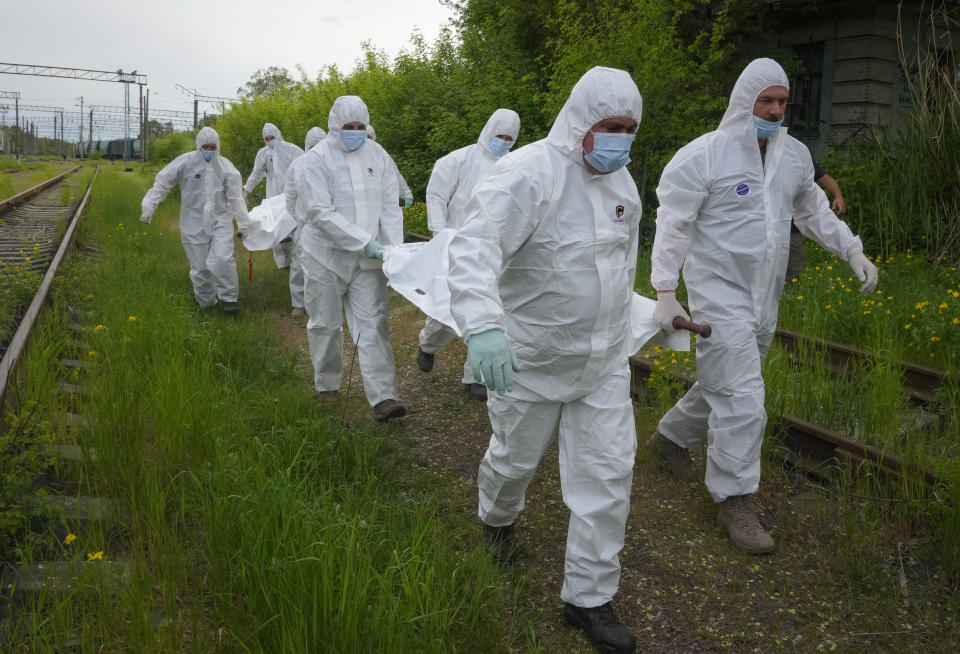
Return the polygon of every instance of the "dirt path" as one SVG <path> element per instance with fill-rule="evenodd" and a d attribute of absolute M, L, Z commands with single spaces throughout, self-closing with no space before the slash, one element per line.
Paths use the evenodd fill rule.
<path fill-rule="evenodd" d="M 852 587 L 846 560 L 836 560 L 837 538 L 843 538 L 836 502 L 805 479 L 774 466 L 765 466 L 758 502 L 779 548 L 772 556 L 752 557 L 733 549 L 715 523 L 716 511 L 701 482 L 681 484 L 662 473 L 642 446 L 663 409 L 637 405 L 638 450 L 620 588 L 614 607 L 640 640 L 638 651 L 668 653 L 783 651 L 798 652 L 842 651 L 859 652 L 949 651 L 940 647 L 958 633 L 955 615 L 935 627 L 923 622 L 938 613 L 940 597 L 928 597 L 927 611 L 911 616 L 900 605 L 892 558 L 889 576 L 871 580 L 864 588 Z M 391 297 L 390 322 L 401 397 L 411 411 L 409 417 L 391 426 L 415 444 L 417 465 L 450 476 L 459 516 L 476 525 L 476 471 L 487 445 L 490 430 L 484 405 L 467 397 L 459 384 L 466 349 L 457 341 L 437 354 L 435 369 L 427 375 L 416 369 L 416 337 L 424 318 L 416 308 L 395 294 Z M 503 571 L 503 592 L 516 594 L 535 621 L 536 639 L 544 652 L 593 652 L 585 638 L 562 623 L 560 592 L 568 515 L 561 498 L 555 443 L 547 452 L 527 495 L 527 505 L 517 524 L 524 556 L 517 565 Z M 350 396 L 346 411 L 349 421 L 373 419 L 363 395 L 358 366 L 353 362 Z M 283 316 L 276 325 L 284 341 L 309 357 L 303 325 Z M 907 542 L 920 556 L 924 541 L 909 541 L 909 534 L 887 534 L 883 542 L 865 541 L 862 546 L 895 550 L 897 541 Z M 345 372 L 350 370 L 354 347 L 347 339 Z M 909 630 L 889 627 L 891 618 L 910 623 Z M 850 556 L 856 560 L 858 543 L 850 543 Z M 897 631 L 895 636 L 869 635 Z M 914 596 L 915 607 L 924 601 Z"/>

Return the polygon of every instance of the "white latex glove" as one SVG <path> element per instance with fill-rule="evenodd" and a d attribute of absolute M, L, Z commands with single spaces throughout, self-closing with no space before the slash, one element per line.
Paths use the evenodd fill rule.
<path fill-rule="evenodd" d="M 141 217 L 140 218 L 140 222 L 146 224 L 151 224 L 152 220 L 152 214 L 142 213 Z"/>
<path fill-rule="evenodd" d="M 862 294 L 868 294 L 874 291 L 878 282 L 878 268 L 860 251 L 858 250 L 851 253 L 849 257 L 848 263 L 856 276 L 863 283 L 860 290 Z"/>
<path fill-rule="evenodd" d="M 689 316 L 677 300 L 674 292 L 668 293 L 658 293 L 657 303 L 653 314 L 653 318 L 662 329 L 669 333 L 670 332 L 676 331 L 672 324 L 673 320 L 677 315 L 689 320 Z"/>

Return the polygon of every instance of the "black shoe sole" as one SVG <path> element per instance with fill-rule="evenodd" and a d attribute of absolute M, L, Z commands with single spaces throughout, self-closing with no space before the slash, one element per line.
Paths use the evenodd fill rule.
<path fill-rule="evenodd" d="M 405 407 L 401 405 L 398 405 L 391 410 L 388 414 L 376 418 L 377 422 L 385 423 L 398 418 L 403 417 L 408 413 Z"/>

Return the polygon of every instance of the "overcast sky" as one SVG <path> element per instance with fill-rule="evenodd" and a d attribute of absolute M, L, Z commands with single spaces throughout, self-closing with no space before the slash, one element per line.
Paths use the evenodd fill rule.
<path fill-rule="evenodd" d="M 192 99 L 174 86 L 178 83 L 207 95 L 232 97 L 257 69 L 273 66 L 286 67 L 296 79 L 295 65 L 301 64 L 312 79 L 324 65 L 334 64 L 349 72 L 361 53 L 361 42 L 369 41 L 392 57 L 409 45 L 410 34 L 417 28 L 431 43 L 453 15 L 439 0 L 370 0 L 360 3 L 284 0 L 257 2 L 250 0 L 168 0 L 160 2 L 105 0 L 12 0 L 4 2 L 0 63 L 55 66 L 113 71 L 119 69 L 147 74 L 151 109 L 192 110 Z M 77 112 L 80 95 L 86 105 L 123 105 L 123 84 L 92 81 L 0 74 L 0 91 L 20 91 L 22 104 L 56 106 Z M 137 85 L 131 85 L 131 102 L 136 109 L 138 97 Z M 6 124 L 13 123 L 12 111 L 7 113 Z"/>

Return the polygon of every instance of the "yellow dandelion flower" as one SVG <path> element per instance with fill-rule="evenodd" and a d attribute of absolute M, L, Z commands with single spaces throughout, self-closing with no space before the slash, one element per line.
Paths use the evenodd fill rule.
<path fill-rule="evenodd" d="M 654 359 L 653 362 L 654 365 L 659 366 L 660 364 L 660 363 L 659 359 Z"/>
<path fill-rule="evenodd" d="M 64 539 L 64 543 L 65 545 L 69 545 L 77 539 L 76 535 L 72 533 L 68 533 Z"/>
<path fill-rule="evenodd" d="M 803 295 L 799 295 L 795 298 L 798 300 L 802 300 L 804 297 Z"/>
<path fill-rule="evenodd" d="M 136 321 L 138 317 L 131 315 L 129 316 L 128 317 L 128 321 Z"/>
<path fill-rule="evenodd" d="M 31 258 L 30 257 L 26 257 L 25 260 L 27 262 L 31 261 Z"/>
<path fill-rule="evenodd" d="M 933 336 L 930 338 L 931 342 L 936 342 L 940 340 L 940 338 L 936 336 Z"/>
<path fill-rule="evenodd" d="M 96 355 L 96 352 L 92 350 L 90 351 L 88 351 L 88 356 L 92 357 Z"/>
<path fill-rule="evenodd" d="M 832 265 L 828 265 L 826 269 L 829 271 L 832 271 L 833 269 Z"/>
<path fill-rule="evenodd" d="M 101 324 L 98 324 L 94 329 L 94 330 L 92 331 L 97 332 L 106 328 Z"/>
<path fill-rule="evenodd" d="M 953 324 L 960 324 L 960 318 L 956 317 L 954 317 L 952 321 Z"/>
<path fill-rule="evenodd" d="M 830 304 L 826 305 L 825 304 L 825 309 L 831 309 L 832 307 L 832 305 Z"/>
<path fill-rule="evenodd" d="M 91 562 L 95 560 L 103 560 L 104 551 L 98 551 L 94 553 L 87 553 L 87 562 Z"/>
<path fill-rule="evenodd" d="M 904 329 L 907 330 L 908 330 L 912 327 L 912 323 L 908 323 L 904 325 Z"/>
<path fill-rule="evenodd" d="M 944 309 L 948 308 L 948 304 L 946 302 L 942 302 L 939 306 L 938 304 L 938 309 Z"/>
<path fill-rule="evenodd" d="M 683 360 L 684 363 L 689 363 L 690 361 L 689 357 L 685 357 Z"/>

